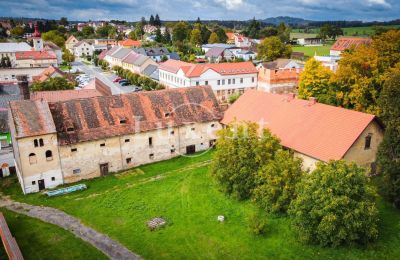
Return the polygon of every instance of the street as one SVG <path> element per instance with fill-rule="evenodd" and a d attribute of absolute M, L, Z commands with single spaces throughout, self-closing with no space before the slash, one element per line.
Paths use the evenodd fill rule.
<path fill-rule="evenodd" d="M 90 76 L 90 78 L 94 78 L 95 77 L 99 79 L 109 86 L 113 95 L 115 95 L 134 92 L 134 87 L 136 86 L 121 86 L 117 83 L 114 83 L 113 80 L 117 77 L 114 73 L 110 72 L 105 72 L 101 70 L 101 68 L 96 67 L 93 65 L 87 65 L 84 63 L 80 61 L 75 61 L 72 65 L 73 69 L 78 69 L 78 70 L 83 72 Z"/>

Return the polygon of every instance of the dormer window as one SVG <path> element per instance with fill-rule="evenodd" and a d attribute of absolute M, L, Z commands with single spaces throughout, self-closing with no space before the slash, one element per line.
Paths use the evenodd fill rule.
<path fill-rule="evenodd" d="M 67 130 L 67 132 L 73 132 L 74 130 L 74 128 L 72 127 L 68 127 Z"/>
<path fill-rule="evenodd" d="M 127 122 L 127 120 L 125 119 L 120 119 L 119 123 L 120 121 L 120 124 L 126 124 Z"/>

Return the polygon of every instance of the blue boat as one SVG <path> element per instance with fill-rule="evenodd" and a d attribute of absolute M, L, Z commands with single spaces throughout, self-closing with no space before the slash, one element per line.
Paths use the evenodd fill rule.
<path fill-rule="evenodd" d="M 80 184 L 76 185 L 68 187 L 55 190 L 46 192 L 45 193 L 48 197 L 52 197 L 66 194 L 71 193 L 73 192 L 87 189 L 87 186 L 84 184 Z"/>

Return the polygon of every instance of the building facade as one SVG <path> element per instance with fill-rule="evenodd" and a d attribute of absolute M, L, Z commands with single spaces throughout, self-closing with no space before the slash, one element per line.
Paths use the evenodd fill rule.
<path fill-rule="evenodd" d="M 61 184 L 102 176 L 139 165 L 172 158 L 177 156 L 206 150 L 213 146 L 216 137 L 215 132 L 221 128 L 219 121 L 223 118 L 218 103 L 210 87 L 193 87 L 189 88 L 135 93 L 114 96 L 79 99 L 49 103 L 43 100 L 29 101 L 15 101 L 10 104 L 10 124 L 17 174 L 24 193 L 36 192 L 48 188 L 53 188 Z"/>

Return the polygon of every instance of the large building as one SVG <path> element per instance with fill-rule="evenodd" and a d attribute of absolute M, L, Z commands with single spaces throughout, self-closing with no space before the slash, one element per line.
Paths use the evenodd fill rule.
<path fill-rule="evenodd" d="M 159 79 L 160 83 L 170 88 L 183 88 L 192 86 L 207 85 L 211 86 L 219 101 L 224 102 L 232 95 L 237 93 L 241 94 L 250 89 L 257 89 L 257 76 L 258 72 L 254 65 L 250 62 L 227 63 L 209 64 L 195 64 L 173 60 L 168 60 L 160 65 L 159 70 Z"/>
<path fill-rule="evenodd" d="M 340 56 L 342 52 L 353 47 L 357 49 L 358 46 L 371 44 L 372 40 L 370 38 L 350 37 L 340 37 L 331 48 L 330 51 L 330 55 L 333 56 Z"/>
<path fill-rule="evenodd" d="M 23 52 L 16 52 L 15 55 L 15 60 L 12 65 L 16 68 L 46 68 L 50 66 L 58 67 L 58 62 L 57 57 L 54 52 L 42 51 L 25 51 Z"/>
<path fill-rule="evenodd" d="M 4 57 L 4 58 L 7 57 L 9 58 L 11 63 L 13 63 L 15 60 L 15 54 L 16 52 L 27 51 L 31 51 L 32 49 L 32 47 L 28 44 L 25 42 L 18 42 L 20 43 L 13 42 L 9 42 L 11 43 L 5 42 L 7 43 L 0 43 L 0 59 Z"/>
<path fill-rule="evenodd" d="M 279 138 L 283 146 L 292 150 L 296 156 L 303 159 L 303 168 L 313 170 L 317 161 L 341 160 L 353 161 L 361 166 L 375 168 L 375 160 L 378 147 L 383 138 L 383 127 L 374 115 L 368 114 L 333 106 L 317 103 L 315 99 L 305 100 L 298 99 L 292 94 L 285 95 L 268 93 L 259 91 L 249 91 L 240 97 L 225 113 L 222 123 L 226 125 L 233 122 L 248 121 L 258 123 L 260 127 L 266 128 Z"/>
<path fill-rule="evenodd" d="M 70 100 L 50 103 L 43 100 L 10 102 L 10 125 L 17 175 L 24 193 L 32 193 L 66 183 L 71 183 L 81 180 L 106 175 L 110 172 L 115 172 L 143 164 L 168 159 L 180 155 L 208 149 L 215 143 L 215 132 L 221 128 L 219 121 L 223 118 L 215 96 L 210 87 L 192 87 L 190 88 L 165 90 Z"/>

